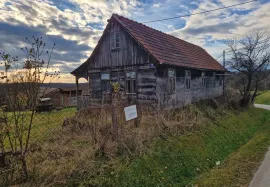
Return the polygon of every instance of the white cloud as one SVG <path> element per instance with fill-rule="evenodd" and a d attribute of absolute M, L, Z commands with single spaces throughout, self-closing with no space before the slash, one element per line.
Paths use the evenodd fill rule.
<path fill-rule="evenodd" d="M 186 27 L 170 32 L 170 34 L 206 48 L 212 55 L 216 56 L 216 54 L 221 52 L 226 46 L 225 44 L 221 45 L 220 48 L 208 46 L 207 41 L 210 41 L 204 39 L 205 36 L 210 35 L 212 41 L 219 40 L 223 40 L 235 38 L 238 39 L 257 30 L 263 30 L 270 29 L 270 24 L 269 20 L 270 14 L 270 3 L 265 4 L 262 6 L 257 3 L 253 3 L 252 6 L 244 6 L 245 10 L 249 10 L 250 12 L 244 15 L 233 13 L 232 15 L 231 9 L 224 9 L 221 11 L 216 11 L 205 14 L 194 15 L 183 19 L 187 20 L 186 21 Z M 217 8 L 221 6 L 209 1 L 204 1 L 200 3 L 198 8 L 191 12 L 194 13 Z M 235 4 L 238 2 L 233 1 L 229 2 L 223 0 L 226 6 L 230 3 Z"/>
<path fill-rule="evenodd" d="M 153 4 L 152 7 L 155 8 L 159 8 L 161 5 L 161 3 L 156 3 L 158 4 Z"/>
<path fill-rule="evenodd" d="M 80 52 L 82 57 L 72 64 L 77 67 L 79 65 L 75 63 L 86 61 L 85 55 L 89 57 L 107 23 L 107 19 L 111 17 L 112 13 L 117 13 L 141 22 L 191 13 L 195 13 L 211 9 L 214 9 L 239 3 L 246 2 L 246 0 L 219 0 L 217 4 L 212 1 L 203 0 L 190 2 L 182 0 L 165 0 L 159 3 L 155 0 L 153 4 L 143 3 L 148 1 L 130 0 L 91 0 L 69 0 L 73 5 L 72 7 L 66 6 L 62 10 L 58 5 L 66 1 L 40 0 L 37 1 L 29 0 L 20 1 L 16 0 L 0 0 L 0 23 L 7 23 L 13 25 L 20 25 L 24 24 L 32 28 L 42 29 L 44 27 L 45 34 L 50 35 L 56 35 L 70 41 L 75 41 L 79 44 L 89 46 L 89 50 Z M 149 24 L 150 26 L 163 31 L 166 31 L 175 36 L 196 44 L 202 46 L 214 56 L 217 56 L 222 50 L 226 46 L 218 41 L 235 37 L 237 38 L 257 30 L 270 29 L 270 24 L 269 20 L 270 14 L 270 3 L 266 3 L 262 6 L 258 0 L 257 2 L 247 4 L 228 9 L 221 10 L 168 21 Z M 66 65 L 70 67 L 72 62 L 64 63 L 62 59 L 63 65 L 57 65 L 54 67 L 60 67 Z M 5 46 L 11 47 L 11 43 L 6 43 Z M 22 41 L 17 44 L 22 45 Z M 245 13 L 240 14 L 241 10 Z"/>

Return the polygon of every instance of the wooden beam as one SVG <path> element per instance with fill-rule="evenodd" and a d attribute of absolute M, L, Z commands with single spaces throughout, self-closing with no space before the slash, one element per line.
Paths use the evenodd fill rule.
<path fill-rule="evenodd" d="M 79 89 L 78 78 L 76 75 L 76 96 L 77 108 L 78 111 L 79 107 L 79 101 L 78 103 L 79 98 L 77 97 L 79 97 L 78 93 Z"/>

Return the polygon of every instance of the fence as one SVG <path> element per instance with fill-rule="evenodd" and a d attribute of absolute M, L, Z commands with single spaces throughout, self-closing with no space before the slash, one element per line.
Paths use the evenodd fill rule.
<path fill-rule="evenodd" d="M 61 110 L 55 110 L 48 112 L 34 113 L 33 122 L 31 129 L 31 136 L 27 153 L 27 169 L 31 177 L 24 186 L 69 186 L 66 183 L 70 177 L 79 177 L 78 181 L 89 180 L 91 185 L 100 184 L 103 180 L 91 181 L 96 177 L 108 175 L 104 172 L 110 165 L 110 159 L 120 154 L 127 159 L 135 155 L 142 154 L 146 148 L 144 144 L 158 137 L 166 137 L 166 134 L 179 134 L 196 127 L 202 123 L 200 116 L 202 114 L 192 107 L 183 109 L 182 112 L 173 112 L 159 111 L 148 104 L 143 107 L 142 105 L 137 105 L 138 117 L 136 120 L 125 121 L 124 108 L 128 105 L 118 97 L 113 97 L 113 104 L 95 106 L 87 107 L 89 103 L 92 104 L 90 97 L 79 97 L 78 104 L 82 107 L 86 108 L 77 112 L 76 107 L 65 108 Z M 22 130 L 23 134 L 23 141 L 16 141 L 16 150 L 9 145 L 9 138 L 5 136 L 8 129 L 1 128 L 0 140 L 2 141 L 2 147 L 0 157 L 4 161 L 0 167 L 0 186 L 17 185 L 21 182 L 22 176 L 22 163 L 20 162 L 21 148 L 20 143 L 25 147 L 25 140 L 28 130 L 27 125 L 31 119 L 31 111 L 23 111 L 24 116 L 19 121 L 14 119 L 13 113 L 6 113 L 6 118 L 0 122 L 1 126 L 8 126 L 10 132 L 16 135 L 18 129 Z M 10 156 L 10 149 L 13 153 Z M 78 185 L 70 184 L 74 186 Z"/>
<path fill-rule="evenodd" d="M 49 156 L 56 156 L 56 153 L 43 152 L 46 147 L 51 141 L 50 146 L 54 144 L 59 141 L 53 138 L 59 137 L 58 134 L 64 132 L 62 127 L 67 119 L 75 115 L 76 111 L 77 111 L 76 107 L 67 107 L 67 108 L 55 110 L 47 112 L 37 112 L 33 113 L 33 118 L 31 111 L 20 111 L 6 112 L 0 109 L 0 186 L 5 186 L 10 185 L 21 180 L 22 166 L 21 157 L 25 154 L 31 156 L 27 158 L 29 174 L 33 174 L 35 166 L 35 162 L 38 157 Z M 29 128 L 30 130 L 30 135 L 29 144 L 27 143 Z M 45 155 L 40 156 L 41 153 Z"/>
<path fill-rule="evenodd" d="M 67 103 L 69 107 L 73 106 L 77 106 L 77 97 L 68 97 L 68 103 Z"/>

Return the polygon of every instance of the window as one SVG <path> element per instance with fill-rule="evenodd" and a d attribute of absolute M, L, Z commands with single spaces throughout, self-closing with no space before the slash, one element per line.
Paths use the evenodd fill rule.
<path fill-rule="evenodd" d="M 206 87 L 206 83 L 205 72 L 202 72 L 202 73 L 201 77 L 202 75 L 201 80 L 202 81 L 201 84 L 204 89 Z"/>
<path fill-rule="evenodd" d="M 187 90 L 190 90 L 190 77 L 186 77 L 185 80 L 185 86 Z"/>
<path fill-rule="evenodd" d="M 111 49 L 116 49 L 120 48 L 120 33 L 118 32 L 111 32 Z"/>
<path fill-rule="evenodd" d="M 191 86 L 190 79 L 191 81 L 191 72 L 188 70 L 186 70 L 185 73 L 185 88 L 188 90 L 190 90 Z"/>
<path fill-rule="evenodd" d="M 176 85 L 175 87 L 176 81 L 175 70 L 173 69 L 168 69 L 168 87 L 169 85 L 168 90 L 168 92 L 172 94 L 173 93 L 175 93 Z"/>
<path fill-rule="evenodd" d="M 110 74 L 108 73 L 102 73 L 101 76 L 101 88 L 102 92 L 111 92 L 110 76 Z"/>
<path fill-rule="evenodd" d="M 202 87 L 205 88 L 206 86 L 206 78 L 204 77 L 202 77 Z"/>
<path fill-rule="evenodd" d="M 223 80 L 222 76 L 219 76 L 219 85 L 222 86 L 223 84 Z"/>
<path fill-rule="evenodd" d="M 126 89 L 126 94 L 136 94 L 136 72 L 126 72 L 126 83 L 125 87 L 126 85 L 125 91 Z"/>
<path fill-rule="evenodd" d="M 212 79 L 213 84 L 212 82 L 212 85 L 214 89 L 216 86 L 216 73 L 214 71 Z"/>

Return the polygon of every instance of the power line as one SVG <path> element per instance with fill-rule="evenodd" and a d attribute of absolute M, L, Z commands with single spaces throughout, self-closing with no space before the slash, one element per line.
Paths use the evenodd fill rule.
<path fill-rule="evenodd" d="M 250 1 L 242 3 L 232 5 L 219 8 L 206 11 L 198 12 L 199 13 L 187 14 L 183 15 L 174 17 L 167 18 L 156 20 L 155 20 L 144 22 L 141 23 L 150 23 L 154 22 L 163 21 L 175 19 L 183 17 L 187 17 L 189 16 L 201 14 L 215 11 L 229 8 L 241 5 L 246 4 L 257 1 L 259 0 L 253 0 L 251 1 Z"/>
<path fill-rule="evenodd" d="M 218 60 L 221 56 L 222 58 L 223 53 L 221 53 L 220 56 L 215 59 L 216 60 Z"/>

